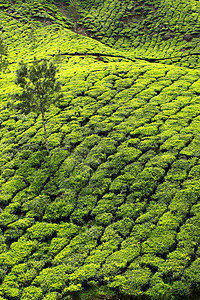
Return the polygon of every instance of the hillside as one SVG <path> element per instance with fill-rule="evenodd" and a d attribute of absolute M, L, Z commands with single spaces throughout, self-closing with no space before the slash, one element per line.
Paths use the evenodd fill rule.
<path fill-rule="evenodd" d="M 0 255 L 0 300 L 20 299 L 25 300 L 65 300 L 69 299 L 94 300 L 120 300 L 147 299 L 158 300 L 199 299 L 200 291 L 200 205 L 199 201 L 200 185 L 200 48 L 200 2 L 195 0 L 159 1 L 134 1 L 106 0 L 82 1 L 81 17 L 78 24 L 79 35 L 73 32 L 73 22 L 66 17 L 67 4 L 45 0 L 13 1 L 0 1 L 0 19 L 2 36 L 9 48 L 9 69 L 0 74 Z M 41 115 L 32 114 L 24 115 L 13 108 L 13 96 L 19 89 L 15 84 L 17 65 L 22 60 L 30 65 L 35 57 L 39 60 L 53 60 L 59 69 L 58 78 L 62 86 L 63 99 L 57 107 L 52 105 L 45 115 L 50 153 L 46 151 Z"/>
<path fill-rule="evenodd" d="M 199 58 L 200 48 L 199 40 L 200 8 L 199 1 L 195 0 L 191 1 L 186 1 L 182 0 L 176 1 L 141 0 L 129 1 L 108 0 L 104 1 L 96 0 L 91 8 L 89 4 L 87 11 L 84 12 L 81 24 L 85 27 L 87 35 L 99 40 L 108 45 L 117 49 L 122 49 L 129 52 L 138 58 L 154 60 L 158 61 L 162 59 L 162 63 L 170 64 L 195 68 L 199 68 Z"/>

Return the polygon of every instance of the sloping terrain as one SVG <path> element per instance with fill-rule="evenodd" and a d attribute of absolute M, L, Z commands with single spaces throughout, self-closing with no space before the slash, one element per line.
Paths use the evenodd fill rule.
<path fill-rule="evenodd" d="M 79 26 L 90 32 L 94 16 L 98 23 L 102 14 L 112 20 L 110 27 L 106 27 L 106 19 L 101 22 L 102 29 L 96 25 L 91 38 L 76 34 L 68 29 L 72 25 L 71 21 L 62 16 L 56 6 L 45 1 L 0 1 L 1 9 L 0 14 L 3 36 L 9 47 L 9 70 L 1 74 L 0 85 L 0 278 L 0 300 L 21 299 L 25 300 L 96 299 L 198 299 L 200 292 L 200 206 L 199 202 L 200 182 L 200 78 L 198 46 L 198 35 L 200 2 L 192 0 L 186 4 L 182 1 L 143 2 L 135 1 L 96 1 L 84 8 Z M 58 107 L 52 106 L 45 115 L 50 152 L 46 152 L 41 116 L 31 113 L 26 116 L 13 109 L 12 98 L 19 88 L 15 85 L 16 70 L 21 60 L 31 64 L 35 56 L 39 60 L 45 59 L 52 60 L 59 66 L 58 80 L 62 83 L 63 98 Z M 137 27 L 137 32 L 126 35 L 122 30 Z M 174 39 L 161 39 L 161 35 L 175 33 Z M 186 34 L 193 36 L 189 43 L 183 38 Z M 165 25 L 167 18 L 171 27 L 160 27 L 162 21 Z M 114 28 L 115 36 L 109 35 L 109 28 Z M 127 26 L 120 28 L 121 17 Z M 171 55 L 177 55 L 180 59 L 171 59 Z M 192 15 L 187 13 L 189 8 L 193 10 Z M 144 21 L 149 30 L 145 32 Z M 169 57 L 169 60 L 156 60 Z M 155 32 L 151 38 L 146 37 Z"/>
<path fill-rule="evenodd" d="M 194 68 L 199 68 L 200 63 L 199 59 L 200 49 L 200 6 L 199 1 L 195 0 L 186 1 L 182 0 L 177 1 L 167 0 L 155 1 L 143 0 L 128 1 L 109 0 L 103 1 L 95 0 L 93 6 L 88 6 L 88 10 L 83 14 L 82 23 L 87 30 L 88 35 L 99 40 L 108 45 L 118 49 L 129 50 L 136 57 L 146 59 L 162 60 L 163 63 L 172 64 Z"/>

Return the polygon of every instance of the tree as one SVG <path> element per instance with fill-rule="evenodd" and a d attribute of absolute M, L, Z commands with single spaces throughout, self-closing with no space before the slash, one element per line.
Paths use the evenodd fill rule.
<path fill-rule="evenodd" d="M 75 31 L 78 35 L 78 22 L 80 18 L 80 16 L 81 4 L 79 0 L 70 0 L 69 5 L 67 8 L 67 13 L 69 17 L 70 18 L 74 21 L 75 27 Z"/>
<path fill-rule="evenodd" d="M 19 101 L 16 107 L 26 114 L 32 112 L 41 113 L 43 122 L 44 132 L 45 137 L 46 149 L 49 151 L 47 136 L 44 114 L 48 108 L 52 103 L 56 103 L 62 96 L 60 92 L 60 83 L 56 81 L 56 77 L 57 69 L 55 65 L 51 62 L 49 63 L 45 60 L 41 62 L 38 62 L 35 57 L 33 63 L 29 68 L 24 62 L 20 62 L 20 66 L 17 72 L 17 77 L 16 82 L 23 90 L 19 93 L 14 96 Z"/>
<path fill-rule="evenodd" d="M 7 57 L 8 53 L 8 48 L 6 44 L 5 44 L 3 39 L 0 35 L 0 72 L 6 69 L 8 65 L 8 61 Z"/>

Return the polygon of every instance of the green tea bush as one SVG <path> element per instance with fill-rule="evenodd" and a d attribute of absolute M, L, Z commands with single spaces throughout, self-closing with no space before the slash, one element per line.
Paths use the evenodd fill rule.
<path fill-rule="evenodd" d="M 51 291 L 57 291 L 61 290 L 64 286 L 65 282 L 67 281 L 68 277 L 66 274 L 66 266 L 63 264 L 59 265 L 59 266 L 51 268 L 43 269 L 37 277 L 33 281 L 36 286 L 42 286 L 40 287 L 44 290 L 43 291 L 53 292 Z"/>
<path fill-rule="evenodd" d="M 157 299 L 185 299 L 199 297 L 199 259 L 200 255 L 199 208 L 199 68 L 197 54 L 199 50 L 199 5 L 197 0 L 157 1 L 103 1 L 99 0 L 82 2 L 82 16 L 78 24 L 78 35 L 66 28 L 74 26 L 62 13 L 66 5 L 48 3 L 43 0 L 34 2 L 13 1 L 11 8 L 9 1 L 0 1 L 0 16 L 2 23 L 2 35 L 8 46 L 9 70 L 1 74 L 0 121 L 0 265 L 0 299 L 94 299 L 98 298 Z M 35 57 L 39 61 L 52 59 L 59 68 L 57 76 L 62 86 L 63 100 L 58 106 L 51 105 L 46 112 L 47 129 L 49 133 L 49 153 L 44 149 L 42 123 L 42 118 L 33 113 L 26 116 L 13 110 L 11 95 L 18 92 L 15 82 L 17 64 L 23 59 L 30 65 Z"/>

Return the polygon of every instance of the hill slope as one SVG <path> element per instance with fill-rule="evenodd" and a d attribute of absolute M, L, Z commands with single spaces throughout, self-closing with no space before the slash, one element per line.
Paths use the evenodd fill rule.
<path fill-rule="evenodd" d="M 88 11 L 83 13 L 82 24 L 87 30 L 88 35 L 99 40 L 108 45 L 118 49 L 128 50 L 138 58 L 162 60 L 163 63 L 172 64 L 194 68 L 199 68 L 200 40 L 199 28 L 200 20 L 200 5 L 199 1 L 195 0 L 186 1 L 182 0 L 177 1 L 165 0 L 160 1 L 156 0 L 152 1 L 146 0 L 125 1 L 111 0 L 104 1 L 96 0 L 93 5 L 88 7 Z"/>
<path fill-rule="evenodd" d="M 162 50 L 164 46 L 159 37 L 147 44 L 141 42 L 147 35 L 138 35 L 138 47 L 124 49 L 116 45 L 112 48 L 94 39 L 75 34 L 67 28 L 73 24 L 61 15 L 55 6 L 44 1 L 17 1 L 11 8 L 9 1 L 0 1 L 2 9 L 0 13 L 4 37 L 9 47 L 10 66 L 7 73 L 1 74 L 0 99 L 0 188 L 0 226 L 1 230 L 0 249 L 0 300 L 11 299 L 144 299 L 189 299 L 199 295 L 200 277 L 200 212 L 199 205 L 200 175 L 200 124 L 200 73 L 197 54 L 192 64 L 189 56 L 177 61 L 155 61 L 150 59 L 164 58 L 187 43 L 179 38 L 170 44 L 167 39 L 168 51 Z M 12 110 L 12 95 L 19 89 L 14 84 L 16 67 L 21 60 L 31 63 L 35 55 L 37 59 L 53 59 L 59 66 L 58 78 L 62 84 L 63 99 L 58 108 L 52 106 L 46 114 L 47 128 L 50 153 L 46 152 L 41 117 L 33 113 L 26 116 Z M 108 12 L 107 1 L 96 1 L 84 10 L 82 20 L 90 12 L 91 19 L 98 10 Z M 156 0 L 153 6 L 149 4 L 146 15 L 142 12 L 142 23 L 145 16 L 149 26 L 154 29 L 156 15 L 149 14 L 150 9 L 160 14 L 161 9 Z M 199 2 L 191 0 L 186 6 L 194 6 L 197 22 L 198 18 Z M 110 7 L 124 5 L 128 10 L 128 2 L 110 1 Z M 197 30 L 199 23 L 188 22 L 188 27 Z M 104 39 L 109 30 L 105 26 L 105 36 L 100 41 L 110 44 Z M 135 1 L 135 13 L 139 11 L 139 2 Z M 197 43 L 192 40 L 190 45 L 195 45 L 192 51 L 196 51 Z M 172 5 L 172 1 L 165 1 L 166 5 Z M 188 33 L 182 23 L 184 34 Z"/>

